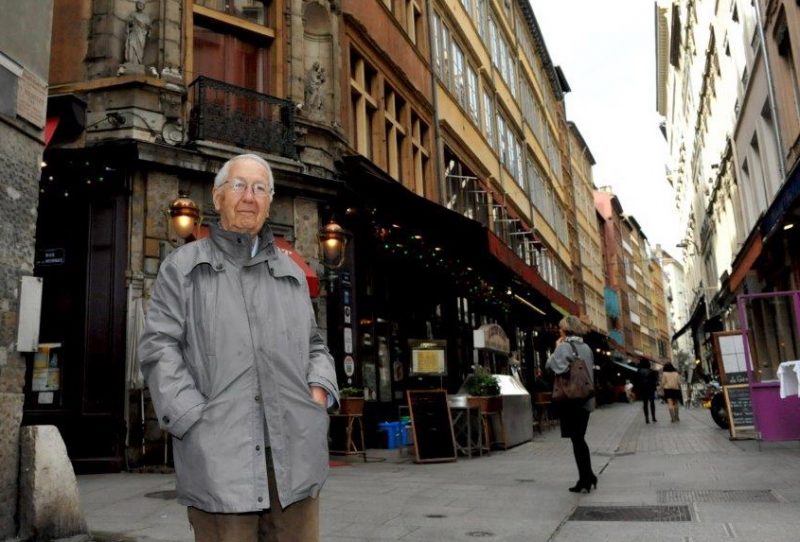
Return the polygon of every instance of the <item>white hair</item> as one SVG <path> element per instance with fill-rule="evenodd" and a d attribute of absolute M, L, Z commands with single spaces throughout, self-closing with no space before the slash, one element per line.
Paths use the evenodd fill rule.
<path fill-rule="evenodd" d="M 227 178 L 232 164 L 237 161 L 248 159 L 254 161 L 263 167 L 267 171 L 269 183 L 269 188 L 270 198 L 275 194 L 274 181 L 271 168 L 268 162 L 260 156 L 253 154 L 242 154 L 233 157 L 223 164 L 223 165 L 217 173 L 214 180 L 214 188 L 218 188 L 228 180 Z"/>

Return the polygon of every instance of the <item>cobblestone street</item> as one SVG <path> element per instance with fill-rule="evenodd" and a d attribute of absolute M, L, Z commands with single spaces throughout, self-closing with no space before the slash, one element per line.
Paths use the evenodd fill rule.
<path fill-rule="evenodd" d="M 637 540 L 690 542 L 729 540 L 795 540 L 800 523 L 800 477 L 795 468 L 800 450 L 797 443 L 775 444 L 728 440 L 728 434 L 714 425 L 707 409 L 683 410 L 680 424 L 669 424 L 666 409 L 659 404 L 662 421 L 645 426 L 639 405 L 616 404 L 599 409 L 591 417 L 588 435 L 595 470 L 599 476 L 598 489 L 590 494 L 573 495 L 565 490 L 577 478 L 569 441 L 560 438 L 557 427 L 535 437 L 534 441 L 506 451 L 454 463 L 417 465 L 396 450 L 370 450 L 367 464 L 354 459 L 333 470 L 322 494 L 322 541 L 338 542 L 385 540 L 435 541 L 484 539 L 514 541 L 534 541 Z M 184 509 L 173 500 L 144 497 L 175 488 L 171 475 L 117 475 L 80 476 L 83 504 L 97 541 L 192 541 Z M 644 521 L 665 510 L 664 506 L 679 506 L 688 521 Z M 586 512 L 594 521 L 576 520 L 579 512 Z M 622 514 L 622 521 L 606 521 L 611 513 Z"/>

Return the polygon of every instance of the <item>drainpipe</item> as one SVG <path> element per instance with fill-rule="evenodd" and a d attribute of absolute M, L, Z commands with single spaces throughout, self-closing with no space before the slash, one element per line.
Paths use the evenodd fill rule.
<path fill-rule="evenodd" d="M 768 96 L 776 139 L 779 147 L 778 152 L 778 158 L 779 172 L 782 184 L 786 178 L 783 140 L 779 123 L 777 116 L 777 111 L 775 95 L 775 88 L 763 26 L 763 23 L 760 6 L 760 1 L 756 0 L 753 4 L 755 8 L 756 18 L 761 45 L 763 60 L 765 64 L 765 70 L 768 87 Z"/>
<path fill-rule="evenodd" d="M 433 27 L 433 19 L 432 0 L 426 1 L 426 15 L 428 22 L 428 34 L 431 40 L 429 44 L 429 63 L 431 75 L 432 104 L 433 110 L 433 123 L 435 154 L 434 159 L 434 169 L 439 187 L 439 204 L 445 206 L 447 201 L 446 180 L 442 167 L 443 159 L 443 148 L 440 131 L 438 109 L 438 95 L 437 76 L 435 70 L 434 60 Z"/>

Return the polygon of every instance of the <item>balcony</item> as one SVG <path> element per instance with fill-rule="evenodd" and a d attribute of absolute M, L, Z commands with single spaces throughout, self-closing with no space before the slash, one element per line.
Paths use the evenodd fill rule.
<path fill-rule="evenodd" d="M 278 98 L 209 78 L 201 76 L 189 85 L 191 108 L 189 126 L 189 137 L 191 141 L 211 141 L 295 159 L 297 155 L 295 144 L 294 115 L 295 107 L 291 101 Z"/>

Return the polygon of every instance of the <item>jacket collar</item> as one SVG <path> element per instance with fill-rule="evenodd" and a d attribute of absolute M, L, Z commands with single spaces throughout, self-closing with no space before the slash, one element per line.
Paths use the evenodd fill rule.
<path fill-rule="evenodd" d="M 258 235 L 259 244 L 255 258 L 251 257 L 252 251 L 252 237 L 248 234 L 224 230 L 219 223 L 211 223 L 209 227 L 211 242 L 229 260 L 239 265 L 245 265 L 268 259 L 275 256 L 274 241 L 274 236 L 269 225 L 265 223 Z"/>
<path fill-rule="evenodd" d="M 226 231 L 217 223 L 210 223 L 209 227 L 211 244 L 216 250 L 199 254 L 192 267 L 201 263 L 209 263 L 217 272 L 224 269 L 223 258 L 227 259 L 237 265 L 242 266 L 251 266 L 266 262 L 272 275 L 276 277 L 288 276 L 294 278 L 299 284 L 306 280 L 301 269 L 286 255 L 280 253 L 276 247 L 274 235 L 269 225 L 265 223 L 258 235 L 259 243 L 255 256 L 251 256 L 252 252 L 252 239 L 248 234 Z"/>

